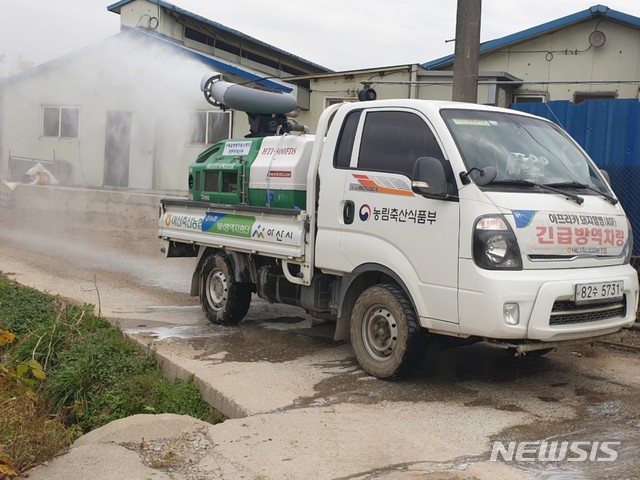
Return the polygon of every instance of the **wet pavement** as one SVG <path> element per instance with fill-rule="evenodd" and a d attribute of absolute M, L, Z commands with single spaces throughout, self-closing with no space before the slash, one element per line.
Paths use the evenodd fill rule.
<path fill-rule="evenodd" d="M 101 230 L 50 226 L 45 240 L 21 225 L 0 228 L 0 270 L 23 283 L 84 302 L 97 304 L 98 289 L 101 310 L 133 337 L 155 349 L 178 368 L 178 375 L 194 375 L 206 391 L 214 390 L 220 406 L 247 418 L 224 422 L 219 428 L 231 434 L 225 455 L 236 456 L 239 441 L 247 449 L 260 450 L 259 435 L 236 437 L 239 421 L 253 428 L 262 425 L 291 438 L 275 438 L 273 431 L 263 434 L 274 441 L 261 460 L 265 472 L 285 466 L 295 473 L 314 461 L 326 461 L 324 469 L 335 468 L 321 478 L 512 478 L 515 473 L 538 479 L 593 478 L 637 479 L 640 467 L 640 334 L 629 330 L 623 339 L 629 346 L 599 343 L 565 347 L 544 357 L 511 357 L 501 350 L 483 344 L 429 352 L 418 370 L 406 378 L 390 381 L 377 380 L 359 369 L 348 343 L 332 341 L 333 323 L 314 319 L 293 307 L 270 304 L 255 297 L 246 319 L 238 326 L 224 327 L 207 323 L 195 299 L 187 295 L 194 259 L 164 259 L 160 253 L 152 221 L 146 226 L 121 229 L 101 223 Z M 596 455 L 583 461 L 516 460 L 508 463 L 508 474 L 480 475 L 473 467 L 496 468 L 490 458 L 493 442 L 564 442 L 615 442 L 616 460 L 597 461 Z M 322 449 L 313 457 L 301 445 L 311 437 L 324 438 L 329 427 L 339 451 L 329 454 Z M 349 444 L 375 443 L 364 452 L 349 452 Z M 385 439 L 402 443 L 385 447 Z M 291 425 L 284 423 L 288 416 L 296 420 Z M 310 427 L 300 422 L 311 417 Z"/>
<path fill-rule="evenodd" d="M 164 325 L 124 328 L 128 333 L 154 339 L 153 343 L 183 344 L 193 350 L 193 358 L 216 363 L 230 362 L 237 363 L 268 362 L 274 364 L 314 357 L 309 366 L 331 374 L 313 385 L 313 394 L 293 399 L 291 403 L 277 411 L 345 404 L 375 405 L 385 402 L 410 402 L 418 405 L 433 402 L 450 402 L 470 407 L 486 407 L 492 410 L 525 414 L 531 420 L 524 424 L 506 428 L 490 439 L 486 454 L 458 459 L 465 464 L 489 461 L 492 441 L 517 442 L 588 442 L 587 451 L 596 442 L 616 442 L 617 459 L 613 462 L 591 460 L 579 462 L 566 459 L 580 457 L 569 450 L 564 461 L 516 461 L 512 464 L 535 479 L 596 478 L 636 478 L 640 462 L 640 372 L 637 353 L 633 348 L 613 347 L 599 343 L 567 347 L 544 357 L 512 357 L 503 350 L 483 344 L 429 352 L 419 370 L 400 380 L 382 381 L 369 376 L 359 369 L 347 343 L 332 341 L 333 323 L 298 314 L 296 308 L 271 305 L 255 297 L 248 318 L 238 326 L 226 327 L 208 324 L 194 306 L 190 312 L 199 319 L 197 325 L 183 326 Z M 594 368 L 602 359 L 614 356 L 617 362 L 630 363 L 621 377 L 613 376 L 605 369 Z M 638 333 L 629 331 L 625 335 L 628 341 L 638 341 Z M 326 361 L 317 358 L 328 353 Z M 339 356 L 329 354 L 333 349 Z"/>

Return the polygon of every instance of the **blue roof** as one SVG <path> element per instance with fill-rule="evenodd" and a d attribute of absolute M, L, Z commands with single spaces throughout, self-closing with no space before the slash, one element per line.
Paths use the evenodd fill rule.
<path fill-rule="evenodd" d="M 321 73 L 332 72 L 332 70 L 273 46 L 241 32 L 183 9 L 163 0 L 145 0 L 151 3 L 156 4 L 160 7 L 180 14 L 224 32 L 228 33 L 261 46 L 273 52 L 306 65 L 309 68 L 315 71 L 310 73 Z M 121 0 L 108 6 L 106 10 L 120 14 L 121 8 L 122 7 L 134 1 L 135 0 Z"/>
<path fill-rule="evenodd" d="M 558 30 L 590 19 L 599 18 L 606 18 L 610 20 L 625 24 L 635 28 L 640 28 L 640 18 L 617 11 L 613 10 L 606 6 L 602 5 L 596 5 L 585 10 L 506 36 L 501 38 L 488 41 L 480 44 L 480 56 L 539 36 L 545 34 L 551 33 Z M 454 58 L 453 54 L 422 64 L 422 67 L 428 70 L 436 70 L 452 65 Z"/>

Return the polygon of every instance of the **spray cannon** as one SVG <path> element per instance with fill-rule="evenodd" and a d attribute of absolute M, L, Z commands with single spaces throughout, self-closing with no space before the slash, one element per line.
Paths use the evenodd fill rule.
<path fill-rule="evenodd" d="M 219 72 L 212 75 L 205 75 L 201 81 L 201 88 L 208 103 L 225 110 L 232 109 L 246 112 L 249 118 L 250 134 L 246 137 L 262 137 L 289 133 L 294 127 L 286 118 L 285 113 L 293 111 L 297 106 L 297 100 L 292 94 L 260 90 L 225 81 Z"/>
<path fill-rule="evenodd" d="M 201 85 L 201 90 L 203 91 L 208 102 L 223 109 L 229 108 L 255 114 L 284 114 L 294 110 L 297 106 L 297 101 L 295 97 L 287 93 L 262 91 L 222 80 L 222 74 L 216 73 L 212 76 L 206 76 L 202 78 Z"/>

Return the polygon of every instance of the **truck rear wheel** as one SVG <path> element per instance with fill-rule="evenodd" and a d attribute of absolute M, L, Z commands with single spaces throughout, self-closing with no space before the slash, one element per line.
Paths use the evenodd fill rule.
<path fill-rule="evenodd" d="M 362 293 L 356 302 L 352 313 L 350 330 L 353 349 L 360 366 L 368 373 L 379 378 L 391 378 L 419 365 L 424 356 L 426 349 L 427 333 L 419 326 L 416 315 L 405 293 L 394 284 L 384 284 L 370 287 Z"/>
<path fill-rule="evenodd" d="M 216 324 L 231 325 L 236 324 L 244 318 L 249 308 L 251 299 L 251 288 L 249 284 L 235 282 L 232 266 L 228 256 L 222 253 L 217 253 L 208 257 L 203 263 L 200 278 L 199 295 L 202 308 L 208 320 Z"/>

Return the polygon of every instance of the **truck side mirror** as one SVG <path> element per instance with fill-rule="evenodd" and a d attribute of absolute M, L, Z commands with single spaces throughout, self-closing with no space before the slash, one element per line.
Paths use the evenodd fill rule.
<path fill-rule="evenodd" d="M 600 172 L 601 174 L 605 179 L 608 185 L 611 186 L 610 176 L 606 170 L 600 169 Z"/>
<path fill-rule="evenodd" d="M 457 196 L 451 194 L 449 182 L 447 181 L 448 175 L 443 161 L 433 157 L 419 157 L 414 164 L 411 187 L 413 192 L 428 198 L 445 199 L 457 199 Z"/>

